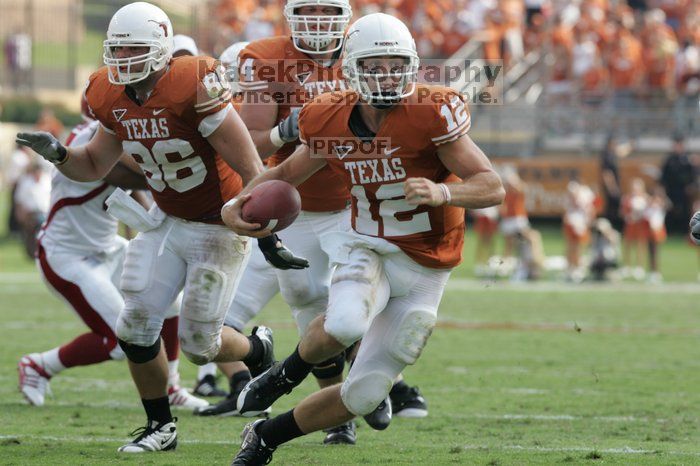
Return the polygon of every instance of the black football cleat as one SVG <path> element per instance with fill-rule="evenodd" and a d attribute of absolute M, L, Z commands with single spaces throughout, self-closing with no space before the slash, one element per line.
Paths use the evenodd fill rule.
<path fill-rule="evenodd" d="M 293 388 L 300 384 L 300 382 L 295 382 L 286 378 L 283 366 L 281 362 L 277 362 L 269 369 L 250 381 L 243 389 L 240 394 L 237 401 L 237 407 L 240 414 L 245 417 L 252 417 L 257 416 L 265 412 L 278 399 L 282 396 L 291 392 Z"/>
<path fill-rule="evenodd" d="M 260 419 L 246 425 L 241 435 L 242 441 L 241 448 L 232 462 L 230 466 L 253 466 L 266 465 L 270 463 L 272 459 L 272 455 L 276 448 L 270 448 L 266 446 L 258 434 L 256 429 L 266 420 Z"/>
<path fill-rule="evenodd" d="M 428 414 L 428 409 L 426 401 L 417 387 L 410 387 L 405 390 L 392 390 L 390 393 L 393 415 L 397 417 L 412 418 L 425 418 Z"/>
<path fill-rule="evenodd" d="M 324 439 L 323 443 L 327 445 L 339 445 L 343 444 L 348 445 L 356 445 L 356 434 L 355 429 L 356 427 L 354 421 L 351 421 L 329 429 L 324 429 L 324 431 L 327 435 Z"/>
<path fill-rule="evenodd" d="M 228 393 L 217 386 L 216 379 L 214 375 L 209 374 L 204 377 L 198 381 L 193 391 L 193 394 L 203 397 L 224 397 L 228 396 Z"/>
<path fill-rule="evenodd" d="M 392 417 L 392 406 L 390 398 L 388 396 L 384 401 L 383 400 L 374 411 L 364 416 L 363 418 L 372 429 L 377 430 L 385 430 L 390 425 Z"/>
<path fill-rule="evenodd" d="M 256 335 L 263 344 L 264 350 L 262 361 L 257 366 L 249 367 L 252 377 L 254 378 L 261 374 L 270 368 L 275 363 L 274 352 L 274 346 L 273 333 L 270 328 L 263 326 L 257 326 L 252 329 L 251 336 Z"/>
<path fill-rule="evenodd" d="M 233 387 L 230 395 L 215 404 L 200 408 L 194 410 L 193 414 L 199 416 L 215 416 L 220 417 L 241 416 L 237 408 L 237 400 L 242 388 L 235 390 Z M 268 408 L 259 415 L 268 418 L 272 408 Z"/>

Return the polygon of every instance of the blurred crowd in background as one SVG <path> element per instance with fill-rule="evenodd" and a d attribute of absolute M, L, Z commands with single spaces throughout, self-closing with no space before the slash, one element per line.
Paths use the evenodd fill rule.
<path fill-rule="evenodd" d="M 550 81 L 548 88 L 550 94 L 565 95 L 579 89 L 587 99 L 598 99 L 613 91 L 621 100 L 631 95 L 670 98 L 680 95 L 698 95 L 700 88 L 700 0 L 582 0 L 576 1 L 538 0 L 354 0 L 353 5 L 356 18 L 368 13 L 380 11 L 397 16 L 409 25 L 416 39 L 419 55 L 424 58 L 443 58 L 451 56 L 472 38 L 483 42 L 483 56 L 489 60 L 505 60 L 507 64 L 516 62 L 532 51 L 549 51 Z M 218 52 L 236 40 L 252 40 L 284 33 L 283 0 L 218 0 L 215 12 L 221 22 L 220 33 L 215 48 Z"/>

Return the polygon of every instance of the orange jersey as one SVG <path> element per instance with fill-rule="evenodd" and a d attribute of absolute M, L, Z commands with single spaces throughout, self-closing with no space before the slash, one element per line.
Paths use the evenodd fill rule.
<path fill-rule="evenodd" d="M 215 151 L 205 137 L 214 131 L 227 111 L 233 111 L 230 105 L 231 94 L 222 73 L 217 70 L 217 61 L 208 57 L 180 57 L 172 60 L 167 71 L 158 81 L 150 96 L 141 106 L 127 95 L 125 86 L 110 84 L 105 66 L 90 77 L 86 91 L 86 97 L 92 113 L 105 129 L 120 138 L 125 153 L 130 154 L 143 170 L 156 203 L 167 214 L 186 220 L 220 224 L 220 211 L 224 203 L 242 190 L 242 179 Z"/>
<path fill-rule="evenodd" d="M 336 60 L 332 66 L 328 67 L 323 66 L 295 48 L 291 36 L 280 36 L 251 42 L 240 54 L 240 88 L 249 93 L 248 99 L 253 103 L 255 98 L 271 100 L 278 105 L 276 125 L 288 116 L 292 108 L 301 107 L 316 96 L 326 92 L 347 89 L 340 67 L 340 60 Z M 320 212 L 341 210 L 347 207 L 350 196 L 339 178 L 328 168 L 318 172 L 298 187 L 302 202 L 302 210 Z M 268 159 L 267 166 L 277 166 L 292 153 L 298 143 L 296 141 L 284 145 Z"/>
<path fill-rule="evenodd" d="M 463 209 L 446 205 L 435 207 L 410 205 L 406 202 L 403 183 L 409 177 L 423 177 L 438 182 L 460 181 L 442 163 L 437 155 L 439 145 L 453 141 L 466 134 L 470 127 L 470 117 L 464 100 L 451 89 L 436 86 L 418 85 L 414 94 L 392 109 L 372 142 L 363 143 L 349 129 L 349 118 L 359 98 L 354 91 L 326 93 L 304 107 L 299 117 L 300 139 L 309 146 L 313 157 L 325 157 L 328 167 L 338 175 L 352 195 L 352 227 L 360 234 L 382 238 L 396 245 L 415 261 L 424 266 L 434 268 L 451 268 L 460 263 L 465 229 Z"/>

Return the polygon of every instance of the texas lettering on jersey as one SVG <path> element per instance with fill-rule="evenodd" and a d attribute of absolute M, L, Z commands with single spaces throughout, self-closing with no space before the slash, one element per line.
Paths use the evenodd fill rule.
<path fill-rule="evenodd" d="M 168 123 L 166 118 L 151 118 L 149 119 L 146 118 L 142 119 L 130 119 L 119 121 L 126 128 L 129 139 L 145 139 L 170 138 L 170 133 Z"/>
<path fill-rule="evenodd" d="M 470 127 L 470 117 L 465 103 L 457 93 L 443 87 L 418 85 L 415 94 L 392 109 L 372 142 L 361 142 L 349 129 L 350 114 L 360 98 L 353 92 L 329 93 L 321 96 L 305 106 L 300 115 L 299 123 L 302 142 L 310 147 L 311 157 L 323 157 L 329 166 L 343 181 L 352 194 L 352 226 L 359 233 L 383 238 L 397 245 L 409 256 L 422 265 L 434 268 L 452 268 L 461 261 L 464 231 L 464 209 L 446 205 L 435 207 L 410 205 L 405 199 L 404 182 L 408 177 L 423 177 L 436 182 L 452 182 L 460 180 L 444 166 L 438 156 L 439 145 L 454 141 L 467 133 Z M 428 102 L 418 102 L 426 93 L 431 97 Z"/>

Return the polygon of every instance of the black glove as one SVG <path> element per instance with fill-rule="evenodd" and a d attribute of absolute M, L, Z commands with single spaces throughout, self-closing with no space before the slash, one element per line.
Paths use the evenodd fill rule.
<path fill-rule="evenodd" d="M 292 108 L 290 114 L 285 119 L 281 121 L 277 127 L 280 138 L 286 143 L 292 142 L 298 139 L 299 135 L 299 129 L 298 122 L 299 114 L 302 108 Z"/>
<path fill-rule="evenodd" d="M 16 136 L 16 143 L 30 148 L 36 152 L 49 162 L 56 164 L 61 164 L 67 160 L 67 151 L 55 137 L 51 133 L 40 131 L 42 132 L 18 133 Z"/>
<path fill-rule="evenodd" d="M 281 241 L 277 235 L 275 234 L 267 237 L 258 239 L 258 245 L 268 263 L 277 269 L 286 270 L 292 269 L 297 270 L 308 268 L 309 264 L 306 259 L 295 256 L 290 250 L 283 246 Z"/>

